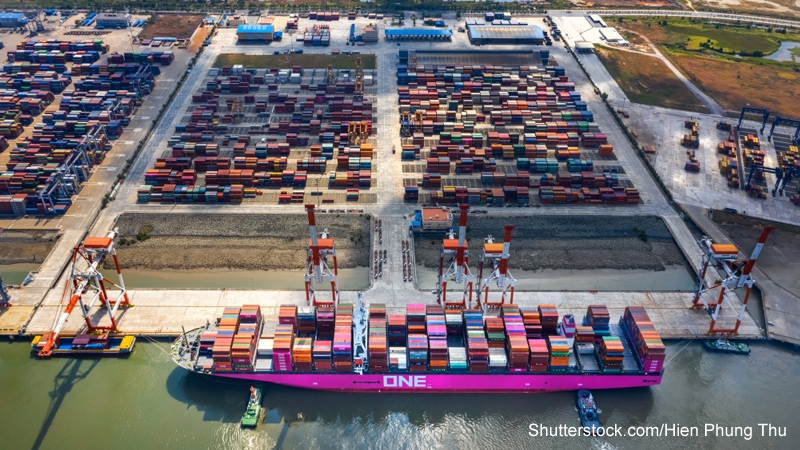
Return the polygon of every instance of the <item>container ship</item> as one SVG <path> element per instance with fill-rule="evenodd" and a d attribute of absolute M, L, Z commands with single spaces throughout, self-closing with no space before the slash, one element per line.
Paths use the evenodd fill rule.
<path fill-rule="evenodd" d="M 254 305 L 223 309 L 223 317 L 182 335 L 172 345 L 173 360 L 180 366 L 190 371 L 211 376 L 271 383 L 301 388 L 345 392 L 529 393 L 586 389 L 628 388 L 658 385 L 662 379 L 665 347 L 643 307 L 629 306 L 618 322 L 613 323 L 605 306 L 592 304 L 580 324 L 569 314 L 560 321 L 555 305 L 542 304 L 537 308 L 522 308 L 511 303 L 486 312 L 478 309 L 446 310 L 437 305 L 407 304 L 403 314 L 390 313 L 382 304 L 363 305 L 360 299 L 356 304 L 341 303 L 335 307 L 302 307 L 287 305 L 279 307 L 278 323 L 265 323 L 259 307 Z"/>

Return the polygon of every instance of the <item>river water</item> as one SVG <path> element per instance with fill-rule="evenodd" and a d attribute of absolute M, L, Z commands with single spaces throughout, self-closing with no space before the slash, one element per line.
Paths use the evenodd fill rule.
<path fill-rule="evenodd" d="M 696 342 L 669 342 L 665 378 L 659 387 L 613 391 L 594 391 L 604 425 L 623 428 L 669 424 L 698 427 L 698 437 L 530 437 L 529 424 L 577 426 L 574 392 L 531 395 L 398 395 L 328 393 L 270 386 L 265 390 L 264 413 L 256 430 L 242 430 L 238 424 L 246 404 L 248 384 L 237 382 L 225 382 L 192 374 L 174 366 L 168 354 L 169 342 L 148 342 L 142 339 L 128 359 L 65 359 L 37 360 L 29 356 L 28 344 L 0 342 L 0 449 L 134 449 L 356 449 L 502 449 L 681 449 L 692 448 L 715 449 L 794 449 L 800 432 L 796 404 L 800 391 L 796 375 L 800 370 L 800 354 L 778 344 L 755 343 L 750 357 L 709 353 Z M 733 427 L 752 427 L 751 439 L 746 440 L 746 428 L 739 428 L 740 437 L 705 436 L 705 424 Z M 760 422 L 786 428 L 787 437 L 761 437 Z"/>

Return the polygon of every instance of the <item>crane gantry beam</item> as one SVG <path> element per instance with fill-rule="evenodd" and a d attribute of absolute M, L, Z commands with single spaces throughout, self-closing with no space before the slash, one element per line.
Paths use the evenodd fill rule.
<path fill-rule="evenodd" d="M 307 304 L 317 306 L 333 306 L 339 303 L 338 270 L 337 260 L 334 239 L 330 237 L 327 228 L 318 234 L 316 226 L 315 209 L 314 204 L 306 204 L 305 208 L 308 215 L 310 240 L 307 255 L 307 265 L 304 277 Z M 323 301 L 317 298 L 315 285 L 327 279 L 331 283 L 331 301 Z M 332 269 L 327 265 L 327 256 L 332 256 L 333 264 Z"/>
<path fill-rule="evenodd" d="M 502 245 L 495 243 L 492 236 L 485 239 L 481 257 L 479 264 L 478 287 L 476 291 L 477 307 L 499 308 L 507 301 L 513 303 L 515 279 L 508 270 L 508 259 L 510 255 L 510 246 L 511 236 L 514 226 L 507 224 L 504 228 L 504 237 Z M 490 285 L 495 282 L 500 296 L 499 301 L 489 301 Z M 483 276 L 484 265 L 488 263 L 492 271 L 484 281 Z"/>

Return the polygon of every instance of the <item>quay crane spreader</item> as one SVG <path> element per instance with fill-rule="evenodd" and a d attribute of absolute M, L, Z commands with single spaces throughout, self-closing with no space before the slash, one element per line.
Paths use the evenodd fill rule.
<path fill-rule="evenodd" d="M 436 294 L 438 303 L 446 309 L 464 309 L 471 305 L 473 282 L 473 276 L 468 266 L 468 247 L 466 239 L 467 214 L 469 210 L 469 205 L 461 205 L 459 222 L 458 239 L 456 239 L 452 230 L 449 231 L 447 236 L 443 241 L 441 250 L 437 288 L 434 292 Z M 460 302 L 447 302 L 447 284 L 449 280 L 459 284 L 463 284 L 463 293 Z M 444 270 L 445 257 L 449 257 L 450 261 L 446 270 Z"/>
<path fill-rule="evenodd" d="M 477 305 L 480 309 L 482 305 L 487 308 L 499 308 L 506 302 L 507 292 L 509 295 L 508 302 L 513 304 L 514 294 L 514 287 L 516 280 L 508 271 L 508 262 L 511 236 L 514 226 L 507 224 L 504 228 L 504 239 L 502 244 L 495 243 L 491 235 L 485 240 L 479 265 L 478 286 L 476 293 Z M 489 302 L 489 284 L 495 282 L 500 294 L 499 301 Z M 484 265 L 488 262 L 491 266 L 492 272 L 484 281 L 483 276 Z"/>
<path fill-rule="evenodd" d="M 118 233 L 116 229 L 110 232 L 106 237 L 89 237 L 84 240 L 83 245 L 74 247 L 70 265 L 69 272 L 52 330 L 42 337 L 44 343 L 37 356 L 48 357 L 52 355 L 52 350 L 59 338 L 61 331 L 75 306 L 80 304 L 80 309 L 89 332 L 109 331 L 114 332 L 119 331 L 115 316 L 120 306 L 131 306 L 122 276 L 121 270 L 114 245 L 114 239 Z M 105 257 L 110 255 L 113 259 L 118 279 L 117 284 L 104 277 L 98 269 L 101 265 Z M 101 312 L 105 308 L 110 320 L 110 325 L 105 325 L 93 324 L 90 313 L 91 309 L 99 300 L 101 307 Z M 107 289 L 107 284 L 120 290 L 115 300 L 110 299 Z M 91 296 L 89 300 L 84 302 L 84 296 Z M 65 306 L 65 298 L 69 299 Z"/>
<path fill-rule="evenodd" d="M 770 233 L 775 229 L 771 226 L 766 226 L 763 230 L 749 259 L 743 261 L 738 259 L 739 251 L 734 244 L 713 244 L 711 239 L 705 238 L 700 241 L 704 253 L 701 267 L 698 277 L 693 304 L 693 308 L 705 308 L 711 316 L 711 323 L 707 334 L 736 334 L 746 311 L 746 307 L 755 281 L 751 276 L 751 272 Z M 722 329 L 715 328 L 724 298 L 725 293 L 727 289 L 733 289 L 747 287 L 743 303 L 735 324 L 734 328 Z M 716 266 L 725 271 L 725 278 L 718 284 L 706 289 L 704 281 L 707 269 L 712 262 Z M 720 293 L 716 303 L 708 303 L 702 298 L 702 294 L 720 287 Z"/>
<path fill-rule="evenodd" d="M 316 227 L 315 208 L 314 204 L 309 204 L 304 206 L 308 214 L 310 241 L 307 254 L 307 267 L 305 273 L 305 285 L 307 304 L 315 306 L 333 306 L 339 304 L 338 271 L 337 260 L 334 239 L 330 237 L 327 228 L 318 234 Z M 332 298 L 329 302 L 318 300 L 316 294 L 315 283 L 322 283 L 324 279 L 330 279 Z M 326 258 L 332 255 L 333 263 L 333 270 L 328 266 Z"/>

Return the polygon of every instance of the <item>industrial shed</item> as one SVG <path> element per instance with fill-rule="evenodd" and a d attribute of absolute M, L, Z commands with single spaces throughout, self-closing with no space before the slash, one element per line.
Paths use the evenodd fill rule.
<path fill-rule="evenodd" d="M 95 16 L 97 26 L 109 28 L 127 28 L 130 24 L 130 17 L 124 14 L 108 13 L 100 13 Z"/>
<path fill-rule="evenodd" d="M 385 32 L 385 40 L 417 40 L 440 41 L 450 41 L 452 38 L 452 30 L 419 29 L 387 29 Z"/>
<path fill-rule="evenodd" d="M 237 37 L 239 41 L 272 41 L 274 36 L 273 29 L 273 25 L 258 25 L 252 24 L 248 25 L 246 24 L 237 26 Z"/>
<path fill-rule="evenodd" d="M 24 25 L 27 21 L 27 18 L 21 13 L 0 13 L 0 27 L 16 27 Z"/>
<path fill-rule="evenodd" d="M 470 26 L 468 30 L 469 39 L 474 44 L 516 44 L 539 45 L 543 44 L 544 40 L 544 35 L 542 29 L 537 26 Z"/>
<path fill-rule="evenodd" d="M 619 34 L 615 28 L 600 28 L 600 32 L 602 36 L 607 42 L 612 43 L 616 43 L 625 39 Z"/>

